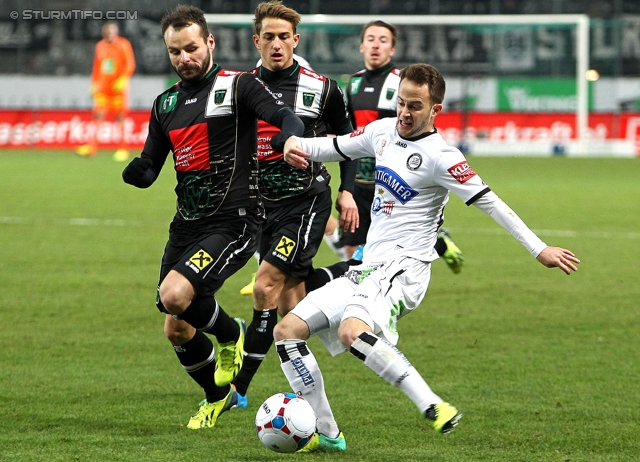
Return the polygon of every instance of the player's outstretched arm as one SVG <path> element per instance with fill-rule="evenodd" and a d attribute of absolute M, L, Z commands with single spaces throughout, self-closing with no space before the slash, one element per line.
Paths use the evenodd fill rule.
<path fill-rule="evenodd" d="M 574 253 L 566 249 L 548 246 L 536 257 L 538 261 L 548 268 L 558 267 L 559 268 L 568 275 L 573 271 L 577 271 L 577 266 L 575 265 L 580 263 L 579 259 L 575 257 Z"/>
<path fill-rule="evenodd" d="M 297 168 L 304 169 L 308 167 L 308 162 L 306 159 L 310 157 L 310 155 L 304 151 L 303 151 L 299 141 L 296 137 L 289 137 L 285 143 L 283 152 L 284 156 L 284 160 L 291 165 Z"/>

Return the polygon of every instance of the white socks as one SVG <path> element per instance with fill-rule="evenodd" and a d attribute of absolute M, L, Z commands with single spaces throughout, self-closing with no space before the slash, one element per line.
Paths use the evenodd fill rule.
<path fill-rule="evenodd" d="M 280 359 L 282 369 L 293 391 L 308 401 L 316 413 L 317 421 L 317 431 L 333 439 L 339 435 L 339 430 L 326 396 L 322 374 L 315 358 L 308 348 L 306 341 L 291 339 L 275 342 L 276 349 Z"/>
<path fill-rule="evenodd" d="M 384 340 L 369 332 L 364 332 L 353 342 L 350 351 L 355 356 L 364 361 L 365 365 L 390 384 L 397 387 L 411 399 L 423 414 L 431 405 L 443 402 L 441 398 L 434 393 L 418 372 L 398 349 Z"/>

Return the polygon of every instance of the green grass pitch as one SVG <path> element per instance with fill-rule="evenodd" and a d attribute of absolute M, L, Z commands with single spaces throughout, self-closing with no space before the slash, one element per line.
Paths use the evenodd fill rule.
<path fill-rule="evenodd" d="M 640 159 L 469 157 L 473 169 L 549 244 L 570 248 L 582 261 L 578 272 L 570 276 L 542 266 L 490 218 L 453 195 L 446 211 L 446 225 L 467 259 L 462 273 L 455 276 L 441 260 L 434 263 L 430 288 L 420 309 L 400 322 L 400 348 L 438 394 L 464 412 L 460 425 L 451 435 L 436 435 L 405 396 L 384 382 L 348 353 L 332 359 L 315 339 L 309 342 L 321 365 L 332 406 L 349 444 L 346 454 L 305 456 L 310 461 L 632 461 L 640 458 L 640 284 Z M 120 176 L 124 165 L 113 162 L 108 151 L 88 160 L 60 151 L 4 151 L 0 155 L 0 461 L 279 461 L 300 456 L 279 455 L 263 448 L 255 435 L 253 421 L 258 405 L 271 394 L 289 389 L 274 353 L 270 353 L 249 391 L 250 409 L 224 413 L 213 430 L 191 431 L 184 426 L 203 396 L 181 368 L 162 330 L 163 319 L 154 306 L 158 267 L 174 206 L 174 173 L 166 167 L 157 183 L 145 191 L 124 184 Z M 251 299 L 238 293 L 257 266 L 253 260 L 217 294 L 222 306 L 233 315 L 251 317 Z M 319 267 L 335 260 L 324 244 L 316 260 Z"/>

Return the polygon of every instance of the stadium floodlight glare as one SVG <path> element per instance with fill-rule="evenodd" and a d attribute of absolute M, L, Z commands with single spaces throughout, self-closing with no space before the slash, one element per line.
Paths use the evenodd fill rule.
<path fill-rule="evenodd" d="M 575 72 L 576 80 L 576 132 L 578 143 L 578 152 L 585 153 L 588 130 L 588 82 L 586 76 L 589 69 L 589 19 L 587 15 L 579 14 L 499 15 L 336 15 L 312 14 L 303 16 L 303 25 L 326 25 L 330 26 L 341 25 L 363 25 L 371 21 L 381 20 L 397 26 L 429 26 L 455 25 L 474 26 L 523 26 L 566 25 L 574 27 L 576 32 L 575 41 L 576 68 Z M 206 19 L 209 24 L 234 26 L 243 25 L 251 28 L 253 24 L 253 14 L 206 14 Z"/>

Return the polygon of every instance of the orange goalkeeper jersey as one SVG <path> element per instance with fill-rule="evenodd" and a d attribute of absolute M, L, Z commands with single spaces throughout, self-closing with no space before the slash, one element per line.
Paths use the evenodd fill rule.
<path fill-rule="evenodd" d="M 122 77 L 129 78 L 133 73 L 135 69 L 135 61 L 133 51 L 130 43 L 127 39 L 118 36 L 110 43 L 103 39 L 97 43 L 95 51 L 92 75 L 92 82 L 97 93 L 119 93 L 113 90 L 113 86 L 116 80 Z"/>

